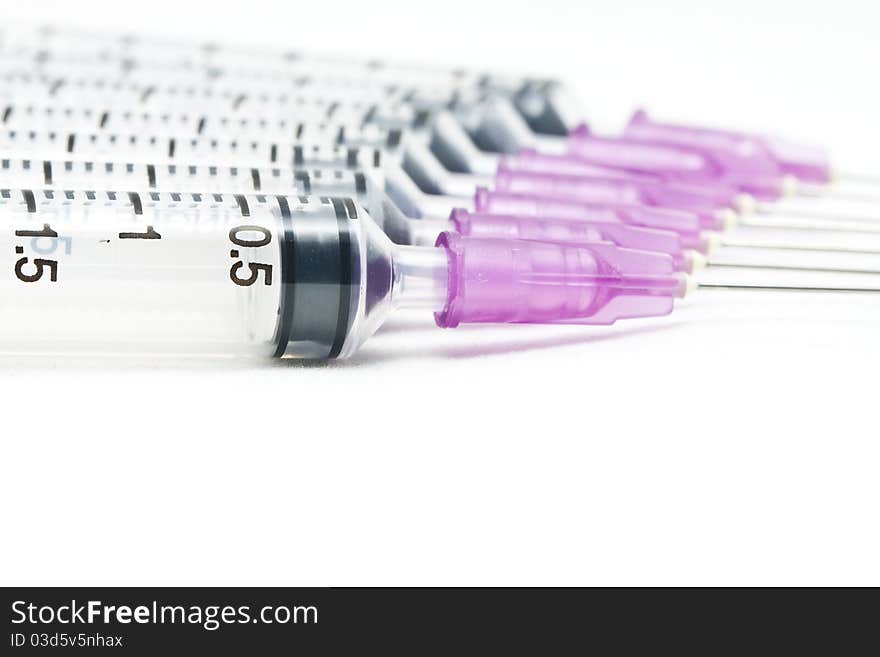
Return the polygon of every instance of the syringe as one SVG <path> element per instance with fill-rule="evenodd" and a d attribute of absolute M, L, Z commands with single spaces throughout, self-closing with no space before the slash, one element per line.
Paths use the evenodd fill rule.
<path fill-rule="evenodd" d="M 575 243 L 605 241 L 623 247 L 660 251 L 672 255 L 678 269 L 690 269 L 692 262 L 682 248 L 678 234 L 626 225 L 614 211 L 598 209 L 576 221 L 546 217 L 539 220 L 526 217 L 494 217 L 470 215 L 463 210 L 453 210 L 448 220 L 410 220 L 363 173 L 346 170 L 315 169 L 311 170 L 267 169 L 206 165 L 164 165 L 112 162 L 37 161 L 3 159 L 0 163 L 0 188 L 38 188 L 42 186 L 60 190 L 89 189 L 122 189 L 145 193 L 156 191 L 203 194 L 224 192 L 330 196 L 335 195 L 350 196 L 370 214 L 396 244 L 433 245 L 441 232 L 451 230 L 460 234 L 509 238 L 518 235 L 524 239 Z"/>
<path fill-rule="evenodd" d="M 608 324 L 618 319 L 666 315 L 688 290 L 688 278 L 674 271 L 670 256 L 618 248 L 606 242 L 579 246 L 516 240 L 469 238 L 444 232 L 436 247 L 394 246 L 352 199 L 200 194 L 22 190 L 0 192 L 0 211 L 6 220 L 0 238 L 0 295 L 4 300 L 0 328 L 0 351 L 7 353 L 143 353 L 153 355 L 331 358 L 350 356 L 396 308 L 420 308 L 434 312 L 438 325 L 447 328 L 470 322 Z M 707 288 L 879 292 L 878 287 L 766 285 L 730 282 L 705 284 Z"/>
<path fill-rule="evenodd" d="M 395 308 L 410 307 L 434 311 L 441 327 L 468 322 L 506 322 L 607 324 L 623 317 L 666 315 L 686 289 L 686 279 L 673 271 L 671 257 L 597 244 L 579 247 L 550 243 L 443 236 L 436 247 L 394 246 L 352 199 L 280 196 L 115 192 L 63 192 L 25 190 L 0 192 L 0 212 L 4 216 L 0 255 L 0 294 L 4 300 L 0 336 L 0 351 L 50 353 L 75 351 L 197 355 L 280 356 L 331 358 L 350 356 Z"/>

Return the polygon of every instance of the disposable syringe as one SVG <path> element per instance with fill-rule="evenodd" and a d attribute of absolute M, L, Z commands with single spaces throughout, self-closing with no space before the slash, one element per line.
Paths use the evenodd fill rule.
<path fill-rule="evenodd" d="M 623 247 L 662 251 L 672 255 L 678 268 L 691 268 L 677 235 L 623 224 L 614 212 L 595 210 L 592 219 L 585 217 L 575 222 L 565 220 L 468 216 L 467 222 L 462 221 L 462 210 L 453 210 L 449 218 L 437 220 L 413 220 L 406 217 L 369 177 L 360 172 L 336 169 L 293 170 L 276 168 L 266 169 L 208 165 L 164 165 L 115 162 L 36 161 L 3 159 L 0 163 L 0 188 L 52 188 L 66 195 L 75 189 L 122 189 L 147 194 L 160 190 L 164 192 L 213 194 L 230 192 L 292 195 L 349 196 L 365 209 L 395 243 L 433 245 L 441 232 L 451 230 L 464 235 L 474 232 L 483 237 L 491 236 L 507 238 L 519 233 L 525 239 L 547 239 L 572 243 L 604 241 Z"/>
<path fill-rule="evenodd" d="M 393 310 L 404 306 L 435 311 L 439 325 L 451 327 L 463 322 L 610 323 L 623 317 L 666 315 L 686 288 L 686 279 L 673 271 L 669 256 L 619 249 L 607 244 L 577 247 L 538 242 L 443 237 L 436 247 L 395 246 L 352 199 L 279 196 L 103 192 L 61 193 L 40 190 L 0 191 L 0 211 L 5 219 L 0 236 L 0 292 L 4 300 L 0 330 L 0 351 L 16 353 L 108 352 L 226 356 L 330 358 L 350 356 Z"/>
<path fill-rule="evenodd" d="M 578 243 L 604 241 L 623 247 L 661 251 L 672 255 L 678 269 L 690 269 L 690 262 L 676 234 L 625 225 L 614 212 L 596 210 L 591 218 L 583 217 L 577 221 L 512 217 L 490 217 L 462 214 L 463 210 L 453 210 L 449 218 L 441 220 L 415 220 L 407 218 L 388 197 L 361 172 L 335 169 L 298 170 L 245 168 L 231 166 L 163 165 L 112 162 L 36 161 L 26 160 L 3 160 L 0 164 L 0 188 L 53 188 L 57 193 L 68 195 L 75 189 L 123 189 L 149 195 L 159 190 L 165 192 L 211 194 L 225 193 L 303 195 L 342 195 L 350 197 L 366 210 L 396 244 L 433 245 L 442 231 L 452 230 L 460 234 L 509 238 L 518 233 L 524 239 Z"/>
<path fill-rule="evenodd" d="M 419 308 L 432 312 L 442 328 L 471 322 L 609 324 L 619 319 L 665 315 L 690 288 L 688 277 L 674 271 L 670 256 L 618 248 L 606 243 L 574 246 L 547 242 L 470 238 L 444 232 L 436 247 L 395 246 L 352 199 L 279 196 L 116 192 L 59 193 L 49 190 L 0 191 L 0 213 L 5 219 L 0 235 L 0 294 L 5 301 L 0 312 L 0 353 L 140 353 L 148 355 L 331 358 L 350 356 L 396 308 Z M 878 292 L 878 287 L 774 285 L 728 282 L 722 288 Z"/>
<path fill-rule="evenodd" d="M 672 255 L 679 269 L 690 269 L 692 264 L 678 234 L 634 225 L 624 210 L 597 207 L 575 220 L 569 218 L 501 216 L 468 213 L 464 208 L 453 209 L 448 216 L 432 220 L 408 218 L 383 191 L 375 176 L 368 176 L 359 171 L 326 168 L 298 169 L 242 167 L 227 165 L 187 165 L 99 161 L 1 159 L 0 164 L 0 188 L 46 188 L 67 194 L 70 189 L 122 189 L 148 194 L 158 191 L 184 193 L 220 193 L 349 196 L 365 209 L 389 237 L 397 244 L 433 244 L 441 232 L 451 230 L 464 235 L 478 232 L 481 236 L 510 237 L 517 235 L 523 239 L 560 241 L 571 243 L 605 241 L 624 247 L 661 251 Z"/>

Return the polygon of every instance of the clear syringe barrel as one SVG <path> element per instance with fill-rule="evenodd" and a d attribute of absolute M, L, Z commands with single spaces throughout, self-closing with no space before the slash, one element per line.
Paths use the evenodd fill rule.
<path fill-rule="evenodd" d="M 44 74 L 6 75 L 0 76 L 0 101 L 5 101 L 1 121 L 9 128 L 24 122 L 39 128 L 61 114 L 72 128 L 101 128 L 119 129 L 118 121 L 148 123 L 147 129 L 155 131 L 170 126 L 174 129 L 185 128 L 193 122 L 201 135 L 204 130 L 240 133 L 278 129 L 288 134 L 291 117 L 356 125 L 370 124 L 385 128 L 419 128 L 427 124 L 430 118 L 447 106 L 462 115 L 479 113 L 488 91 L 475 94 L 451 94 L 448 101 L 430 104 L 414 102 L 410 94 L 391 93 L 363 98 L 345 88 L 317 84 L 290 92 L 247 91 L 245 87 L 181 86 L 132 82 L 127 78 L 124 82 L 82 78 L 58 78 Z M 564 136 L 580 119 L 575 112 L 564 112 L 564 104 L 542 103 L 541 96 L 523 91 L 507 101 L 511 113 L 530 131 Z"/>
<path fill-rule="evenodd" d="M 197 71 L 208 65 L 213 75 L 248 75 L 252 72 L 276 71 L 285 73 L 291 71 L 324 75 L 342 75 L 358 80 L 368 80 L 376 84 L 400 84 L 404 82 L 421 86 L 452 86 L 461 88 L 488 87 L 514 91 L 534 80 L 520 76 L 495 75 L 485 71 L 439 68 L 386 60 L 349 58 L 269 48 L 224 46 L 164 38 L 145 38 L 61 28 L 39 29 L 34 30 L 20 29 L 4 31 L 1 41 L 5 52 L 41 52 L 41 62 L 51 58 L 84 60 L 90 52 L 99 60 L 129 62 L 127 69 L 138 70 L 155 66 Z"/>
<path fill-rule="evenodd" d="M 384 193 L 381 173 L 328 167 L 322 168 L 241 167 L 232 165 L 162 164 L 108 161 L 45 160 L 2 158 L 0 162 L 0 188 L 53 188 L 58 190 L 101 189 L 147 192 L 156 191 L 187 193 L 220 193 L 342 196 L 354 198 L 388 234 L 395 242 L 407 244 L 413 240 L 412 224 Z"/>
<path fill-rule="evenodd" d="M 58 192 L 46 190 L 0 191 L 0 351 L 8 353 L 143 353 L 148 354 L 328 358 L 349 355 L 398 300 L 439 310 L 445 301 L 445 256 L 438 248 L 394 247 L 352 199 L 285 196 L 101 192 Z M 391 263 L 393 249 L 415 249 L 417 255 L 408 268 L 406 256 L 394 272 Z M 396 299 L 391 299 L 396 276 Z"/>
<path fill-rule="evenodd" d="M 90 189 L 120 189 L 141 191 L 210 192 L 260 193 L 333 196 L 365 195 L 372 190 L 379 193 L 363 171 L 334 168 L 241 167 L 230 165 L 180 164 L 161 164 L 114 161 L 95 161 L 17 158 L 0 158 L 0 188 L 52 188 L 65 190 Z"/>
<path fill-rule="evenodd" d="M 54 51 L 44 39 L 32 45 L 30 56 L 27 47 L 6 48 L 0 67 L 13 73 L 24 69 L 31 78 L 29 56 L 47 79 L 31 88 L 33 92 L 59 99 L 59 91 L 77 98 L 98 92 L 141 105 L 174 103 L 176 98 L 185 97 L 188 103 L 228 103 L 244 111 L 265 110 L 265 105 L 279 101 L 289 104 L 288 90 L 322 95 L 337 94 L 338 99 L 371 98 L 374 103 L 396 99 L 418 110 L 462 106 L 489 95 L 508 97 L 536 132 L 563 135 L 582 123 L 583 118 L 571 96 L 559 81 L 511 76 L 470 73 L 460 70 L 432 73 L 415 68 L 373 61 L 333 61 L 316 56 L 244 57 L 248 64 L 242 67 L 236 55 L 224 61 L 224 50 L 211 48 L 208 55 L 191 46 L 190 55 L 181 60 L 163 60 L 163 52 L 155 48 L 137 52 L 126 44 L 121 51 L 103 46 L 90 57 L 87 51 L 62 47 Z M 14 80 L 10 78 L 5 86 L 10 87 Z"/>
<path fill-rule="evenodd" d="M 377 84 L 400 81 L 411 81 L 421 85 L 474 84 L 486 73 L 439 68 L 372 59 L 350 59 L 314 53 L 294 52 L 288 49 L 224 46 L 162 38 L 137 37 L 99 32 L 77 32 L 69 29 L 3 30 L 0 40 L 3 52 L 24 55 L 41 52 L 40 62 L 75 58 L 79 62 L 98 61 L 130 61 L 129 70 L 152 66 L 171 67 L 193 71 L 208 63 L 213 71 L 231 71 L 243 75 L 255 70 L 263 71 L 307 73 L 313 71 L 326 75 L 334 73 L 373 81 Z"/>
<path fill-rule="evenodd" d="M 299 86 L 320 83 L 340 85 L 355 89 L 372 90 L 390 87 L 416 90 L 420 92 L 446 94 L 451 89 L 469 89 L 478 85 L 480 76 L 459 71 L 443 71 L 436 76 L 422 69 L 405 70 L 399 66 L 383 66 L 374 60 L 331 61 L 317 56 L 277 52 L 269 56 L 239 56 L 224 48 L 201 53 L 190 44 L 182 43 L 182 50 L 155 44 L 150 47 L 114 47 L 106 41 L 81 43 L 35 36 L 13 43 L 4 38 L 8 33 L 0 36 L 0 52 L 3 56 L 2 66 L 10 69 L 25 70 L 36 69 L 65 74 L 81 71 L 107 76 L 130 75 L 140 78 L 173 80 L 183 82 L 226 80 L 242 81 L 255 86 L 293 83 Z"/>
<path fill-rule="evenodd" d="M 296 167 L 325 165 L 352 168 L 379 168 L 384 160 L 383 150 L 369 147 L 330 145 L 326 142 L 295 142 L 291 140 L 192 137 L 187 135 L 122 134 L 98 132 L 84 133 L 60 129 L 47 131 L 25 130 L 0 130 L 0 152 L 5 157 L 35 156 L 40 158 L 99 159 L 149 163 L 196 163 L 227 164 L 241 166 Z M 389 145 L 393 136 L 399 142 L 400 131 L 390 132 L 384 144 Z"/>
<path fill-rule="evenodd" d="M 435 109 L 482 96 L 487 92 L 461 92 L 454 89 L 436 90 L 430 92 L 399 84 L 371 85 L 355 80 L 315 77 L 292 77 L 268 83 L 256 84 L 254 78 L 246 77 L 215 80 L 206 75 L 201 78 L 182 78 L 178 75 L 159 72 L 148 75 L 130 73 L 108 75 L 92 69 L 70 66 L 49 71 L 44 64 L 33 70 L 25 70 L 2 59 L 0 63 L 0 96 L 35 101 L 75 102 L 93 100 L 114 104 L 153 109 L 195 107 L 206 109 L 217 107 L 244 113 L 255 111 L 289 111 L 298 106 L 309 104 L 311 98 L 326 98 L 362 111 L 372 105 L 407 106 L 416 111 Z"/>
<path fill-rule="evenodd" d="M 410 127 L 417 128 L 412 115 L 403 115 L 382 117 L 375 105 L 368 111 L 329 112 L 327 108 L 313 111 L 306 107 L 284 115 L 226 113 L 214 110 L 192 110 L 158 111 L 93 103 L 74 105 L 9 101 L 0 103 L 0 126 L 7 130 L 24 130 L 31 131 L 62 130 L 76 132 L 104 132 L 122 134 L 170 135 L 215 138 L 266 138 L 306 140 L 319 138 L 338 140 L 340 135 L 348 141 L 354 140 L 379 142 L 392 129 Z"/>
<path fill-rule="evenodd" d="M 222 85 L 136 82 L 126 77 L 114 79 L 83 77 L 60 77 L 39 73 L 8 71 L 4 73 L 0 68 L 0 98 L 23 102 L 68 104 L 99 103 L 114 107 L 125 107 L 156 111 L 215 111 L 219 108 L 226 112 L 274 114 L 311 110 L 332 113 L 347 108 L 352 112 L 366 112 L 378 104 L 397 107 L 399 112 L 415 109 L 401 102 L 399 94 L 373 92 L 360 94 L 346 89 L 319 85 L 286 89 L 275 87 L 263 90 L 249 89 L 247 85 L 238 83 Z"/>
<path fill-rule="evenodd" d="M 100 167 L 115 180 L 124 180 L 136 189 L 163 189 L 174 191 L 193 191 L 193 179 L 208 177 L 210 190 L 268 192 L 289 193 L 284 180 L 291 168 L 298 172 L 303 193 L 319 192 L 346 180 L 347 174 L 333 173 L 333 178 L 310 186 L 303 169 L 326 168 L 349 170 L 356 190 L 362 187 L 359 172 L 374 183 L 367 188 L 368 201 L 364 201 L 371 211 L 376 210 L 379 190 L 394 188 L 395 203 L 410 216 L 444 219 L 459 201 L 423 193 L 397 166 L 387 167 L 397 183 L 385 180 L 387 156 L 378 148 L 316 144 L 297 144 L 242 140 L 222 140 L 132 135 L 0 131 L 0 149 L 7 157 L 0 157 L 0 185 L 12 186 L 15 181 L 49 187 L 69 188 L 62 180 L 82 180 L 83 185 L 98 175 Z M 398 243 L 409 243 L 408 224 L 397 209 L 385 203 L 382 199 L 383 213 L 375 217 Z M 321 194 L 337 193 L 332 189 Z M 153 175 L 157 183 L 149 183 Z M 4 174 L 9 183 L 2 183 Z"/>

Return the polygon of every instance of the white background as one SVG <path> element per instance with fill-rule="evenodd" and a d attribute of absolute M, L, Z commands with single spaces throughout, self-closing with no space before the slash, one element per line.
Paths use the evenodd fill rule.
<path fill-rule="evenodd" d="M 710 584 L 880 584 L 878 388 L 880 298 L 767 297 L 705 292 L 668 318 L 602 328 L 499 327 L 441 331 L 421 316 L 396 318 L 351 362 L 320 366 L 236 366 L 1 359 L 0 376 L 0 583 L 29 585 Z M 66 1 L 9 4 L 3 21 L 49 21 L 235 42 L 352 53 L 560 76 L 578 93 L 587 116 L 598 129 L 618 129 L 636 106 L 649 106 L 657 116 L 774 131 L 834 146 L 839 159 L 856 164 L 877 156 L 880 97 L 876 82 L 877 14 L 869 2 L 477 2 L 250 2 L 238 4 L 155 0 L 145 3 Z"/>

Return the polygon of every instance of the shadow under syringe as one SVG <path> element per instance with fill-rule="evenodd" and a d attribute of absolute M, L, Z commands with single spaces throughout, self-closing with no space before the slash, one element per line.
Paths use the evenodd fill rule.
<path fill-rule="evenodd" d="M 553 329 L 563 327 L 547 327 L 537 336 L 523 336 L 524 327 L 515 325 L 491 326 L 470 325 L 458 327 L 457 332 L 468 332 L 467 344 L 448 344 L 440 340 L 437 344 L 427 347 L 414 347 L 401 350 L 393 344 L 368 346 L 364 350 L 347 361 L 351 366 L 368 365 L 410 359 L 467 359 L 593 344 L 677 329 L 683 322 L 669 320 L 659 323 L 606 327 L 582 326 L 573 334 L 569 329 L 560 335 L 552 335 Z M 430 329 L 436 332 L 438 328 L 431 324 L 412 325 L 405 323 L 390 326 L 382 333 L 391 334 L 409 332 L 413 330 Z"/>

